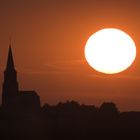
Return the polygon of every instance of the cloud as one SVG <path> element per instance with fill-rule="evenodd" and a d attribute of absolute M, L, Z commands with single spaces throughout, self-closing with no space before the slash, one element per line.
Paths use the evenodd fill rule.
<path fill-rule="evenodd" d="M 27 67 L 25 68 L 21 67 L 17 67 L 17 68 L 20 73 L 31 74 L 71 74 L 69 73 L 73 74 L 77 73 L 75 74 L 81 73 L 83 68 L 85 67 L 86 63 L 86 61 L 84 60 L 66 60 L 68 61 L 64 60 L 66 61 L 57 61 L 49 62 L 45 64 L 38 66 L 37 66 L 34 68 Z"/>

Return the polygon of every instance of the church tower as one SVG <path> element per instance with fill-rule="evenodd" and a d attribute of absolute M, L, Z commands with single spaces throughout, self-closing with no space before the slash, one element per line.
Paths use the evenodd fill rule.
<path fill-rule="evenodd" d="M 14 66 L 14 62 L 12 52 L 11 45 L 9 45 L 9 49 L 7 61 L 7 65 L 5 70 L 4 73 L 4 79 L 2 93 L 2 106 L 5 107 L 10 107 L 14 106 L 15 103 L 18 97 L 19 92 L 17 78 L 17 73 Z"/>

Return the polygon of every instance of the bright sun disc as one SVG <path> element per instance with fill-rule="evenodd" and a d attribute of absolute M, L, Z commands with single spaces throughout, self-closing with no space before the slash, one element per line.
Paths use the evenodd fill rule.
<path fill-rule="evenodd" d="M 85 56 L 87 61 L 91 67 L 100 72 L 108 74 L 113 74 L 118 73 L 125 70 L 126 69 L 132 64 L 136 56 L 136 47 L 134 42 L 130 36 L 124 32 L 120 30 L 112 28 L 108 28 L 100 30 L 91 36 L 88 40 L 85 47 Z"/>

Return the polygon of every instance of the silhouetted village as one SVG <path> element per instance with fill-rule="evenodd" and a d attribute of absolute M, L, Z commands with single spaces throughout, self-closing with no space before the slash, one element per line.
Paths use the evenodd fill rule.
<path fill-rule="evenodd" d="M 114 103 L 110 103 L 104 102 L 100 107 L 96 107 L 93 105 L 84 105 L 74 101 L 68 101 L 64 103 L 61 102 L 56 105 L 52 105 L 46 104 L 41 108 L 40 102 L 40 98 L 35 91 L 20 91 L 18 87 L 17 74 L 15 69 L 14 64 L 11 47 L 9 47 L 8 59 L 6 68 L 4 72 L 4 79 L 2 93 L 2 105 L 0 109 L 0 138 L 4 140 L 7 139 L 17 139 L 19 140 L 24 139 L 57 140 L 90 140 L 88 139 L 96 140 L 105 139 L 118 140 L 122 139 L 124 140 L 140 138 L 140 112 L 120 112 Z"/>

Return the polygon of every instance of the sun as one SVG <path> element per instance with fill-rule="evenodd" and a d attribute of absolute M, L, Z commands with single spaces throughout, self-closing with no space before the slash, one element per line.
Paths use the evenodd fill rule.
<path fill-rule="evenodd" d="M 108 74 L 113 74 L 121 72 L 125 70 L 129 67 L 130 67 L 134 60 L 135 60 L 136 54 L 136 47 L 134 42 L 130 36 L 126 33 L 118 29 L 112 28 L 106 28 L 101 30 L 100 30 L 92 35 L 91 35 L 86 44 L 85 49 L 85 56 L 87 61 L 91 67 L 100 72 Z"/>

